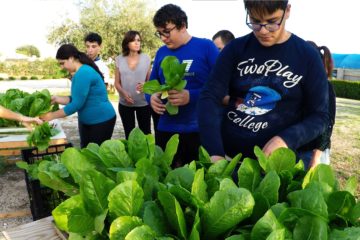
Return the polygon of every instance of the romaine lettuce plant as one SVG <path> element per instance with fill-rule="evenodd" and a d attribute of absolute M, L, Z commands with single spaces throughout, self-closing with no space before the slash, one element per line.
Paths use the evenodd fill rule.
<path fill-rule="evenodd" d="M 36 91 L 32 93 L 28 93 L 17 89 L 8 89 L 5 93 L 0 95 L 0 105 L 5 107 L 15 112 L 19 112 L 23 115 L 31 117 L 35 117 L 50 111 L 55 111 L 59 109 L 58 104 L 52 105 L 51 102 L 51 96 L 50 92 L 46 89 L 40 91 Z M 18 122 L 12 120 L 0 119 L 0 127 L 18 126 Z"/>
<path fill-rule="evenodd" d="M 48 122 L 44 122 L 44 123 L 40 125 L 36 125 L 34 129 L 30 133 L 27 137 L 27 142 L 30 147 L 32 146 L 36 146 L 40 152 L 48 148 L 51 137 L 57 135 L 60 131 L 57 129 L 51 126 Z"/>
<path fill-rule="evenodd" d="M 162 61 L 160 67 L 162 68 L 165 79 L 165 84 L 160 84 L 158 80 L 151 80 L 145 83 L 143 87 L 143 92 L 151 95 L 155 93 L 161 92 L 161 99 L 166 99 L 168 96 L 168 91 L 173 89 L 180 91 L 186 87 L 187 81 L 183 79 L 185 73 L 186 65 L 185 63 L 180 64 L 179 60 L 174 56 L 166 56 Z M 178 113 L 178 106 L 172 106 L 170 102 L 166 102 L 166 109 L 170 115 L 174 115 Z"/>
<path fill-rule="evenodd" d="M 360 204 L 354 197 L 356 182 L 352 177 L 344 190 L 340 190 L 331 167 L 327 165 L 319 165 L 306 173 L 302 161 L 295 163 L 295 153 L 288 149 L 279 149 L 267 158 L 259 148 L 255 148 L 257 160 L 245 158 L 238 169 L 241 153 L 230 161 L 222 160 L 212 164 L 208 154 L 201 146 L 198 160 L 179 168 L 171 169 L 171 163 L 178 144 L 178 134 L 172 137 L 164 151 L 154 144 L 154 136 L 145 135 L 137 128 L 131 132 L 128 140 L 108 140 L 100 146 L 92 143 L 83 149 L 69 148 L 62 154 L 60 163 L 65 167 L 70 176 L 64 175 L 64 171 L 52 171 L 52 179 L 63 179 L 64 188 L 61 181 L 41 181 L 44 185 L 54 188 L 53 184 L 59 189 L 65 189 L 70 198 L 59 205 L 52 213 L 58 227 L 69 233 L 70 239 L 150 239 L 167 240 L 174 239 L 205 240 L 220 239 L 230 240 L 293 239 L 357 239 L 360 231 Z M 38 176 L 43 171 L 50 168 L 38 168 Z M 69 184 L 74 188 L 68 192 Z M 232 180 L 235 175 L 237 180 Z"/>
<path fill-rule="evenodd" d="M 50 111 L 55 111 L 59 109 L 59 105 L 57 104 L 52 105 L 50 92 L 46 89 L 32 93 L 31 94 L 17 89 L 8 89 L 5 94 L 0 95 L 0 105 L 1 105 L 15 112 L 18 112 L 26 116 L 35 117 Z M 49 146 L 50 138 L 58 133 L 58 130 L 51 127 L 47 122 L 43 124 L 38 126 L 34 126 L 34 130 L 31 131 L 27 138 L 28 146 L 37 146 L 40 151 L 44 150 Z M 3 127 L 15 126 L 19 126 L 19 122 L 11 120 L 0 119 L 0 126 Z"/>

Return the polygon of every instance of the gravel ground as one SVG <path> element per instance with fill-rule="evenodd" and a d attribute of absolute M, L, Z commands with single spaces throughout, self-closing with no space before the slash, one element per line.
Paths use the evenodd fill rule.
<path fill-rule="evenodd" d="M 26 184 L 24 178 L 24 172 L 15 166 L 7 167 L 4 173 L 0 175 L 0 213 L 8 213 L 17 211 L 30 210 L 30 207 L 28 195 L 26 188 Z M 0 219 L 0 231 L 1 231 L 32 221 L 32 216 L 23 216 L 25 217 L 20 217 Z"/>

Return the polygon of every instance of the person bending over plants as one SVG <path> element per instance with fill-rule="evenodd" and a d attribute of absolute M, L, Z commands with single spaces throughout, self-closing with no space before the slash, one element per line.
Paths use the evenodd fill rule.
<path fill-rule="evenodd" d="M 72 75 L 71 96 L 52 96 L 52 103 L 58 103 L 66 106 L 58 111 L 46 113 L 40 116 L 42 120 L 47 121 L 68 116 L 76 112 L 78 113 L 78 122 L 81 148 L 86 147 L 90 142 L 100 144 L 106 140 L 111 139 L 116 119 L 116 114 L 114 109 L 108 98 L 108 97 L 102 74 L 97 66 L 85 53 L 81 52 L 74 46 L 70 44 L 64 44 L 57 50 L 56 58 L 62 68 L 67 70 Z"/>
<path fill-rule="evenodd" d="M 259 146 L 264 152 L 267 157 L 277 149 L 284 147 L 294 150 L 316 138 L 326 129 L 329 118 L 328 81 L 320 56 L 317 50 L 295 34 L 286 30 L 285 25 L 290 15 L 291 7 L 287 0 L 272 1 L 268 0 L 244 0 L 246 15 L 246 24 L 251 29 L 251 33 L 231 41 L 222 51 L 199 98 L 198 111 L 200 134 L 202 144 L 212 157 L 213 162 L 222 159 L 226 156 L 233 157 L 240 152 L 245 157 L 254 158 L 254 147 Z M 226 95 L 230 96 L 229 104 L 225 107 L 222 103 Z"/>

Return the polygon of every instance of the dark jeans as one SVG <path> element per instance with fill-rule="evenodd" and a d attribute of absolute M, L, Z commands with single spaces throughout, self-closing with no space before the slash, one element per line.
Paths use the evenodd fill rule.
<path fill-rule="evenodd" d="M 193 133 L 179 133 L 179 143 L 178 148 L 171 166 L 174 168 L 183 166 L 184 165 L 194 160 L 198 160 L 198 156 L 200 144 L 200 140 L 199 133 L 195 132 Z M 157 131 L 157 133 L 155 137 L 156 144 L 162 148 L 165 152 L 166 145 L 168 141 L 175 133 L 171 132 L 167 132 Z"/>
<path fill-rule="evenodd" d="M 125 134 L 126 139 L 128 139 L 130 133 L 135 127 L 135 111 L 136 113 L 136 117 L 138 124 L 139 127 L 145 135 L 151 133 L 151 113 L 150 106 L 136 107 L 131 107 L 125 106 L 119 103 L 118 108 L 119 112 L 122 122 Z"/>
<path fill-rule="evenodd" d="M 95 143 L 99 145 L 100 145 L 105 141 L 111 139 L 113 132 L 116 120 L 116 116 L 115 116 L 109 120 L 96 124 L 89 125 L 78 122 L 79 131 L 80 137 L 80 146 L 81 148 L 85 148 L 89 143 Z"/>

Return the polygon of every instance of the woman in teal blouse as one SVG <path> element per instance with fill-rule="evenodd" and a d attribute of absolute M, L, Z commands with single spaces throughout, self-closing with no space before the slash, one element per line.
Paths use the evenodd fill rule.
<path fill-rule="evenodd" d="M 52 102 L 67 106 L 55 112 L 46 113 L 40 117 L 43 120 L 47 121 L 68 116 L 76 112 L 78 113 L 78 122 L 81 148 L 86 147 L 91 142 L 100 144 L 106 140 L 111 139 L 116 119 L 116 114 L 114 109 L 108 98 L 108 97 L 102 74 L 96 65 L 85 53 L 81 52 L 74 46 L 70 44 L 64 44 L 57 50 L 56 58 L 62 68 L 67 70 L 72 75 L 71 96 L 52 96 Z"/>

